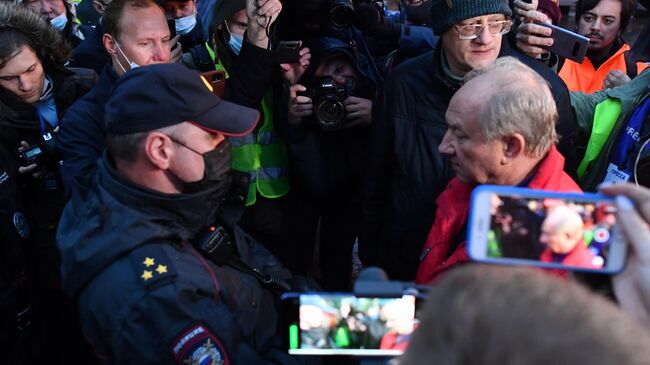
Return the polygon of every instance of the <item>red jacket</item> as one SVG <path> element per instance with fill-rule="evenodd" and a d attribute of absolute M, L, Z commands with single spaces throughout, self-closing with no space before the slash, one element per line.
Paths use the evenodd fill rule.
<path fill-rule="evenodd" d="M 470 198 L 474 185 L 464 183 L 454 177 L 446 188 L 437 199 L 438 208 L 433 225 L 427 238 L 421 258 L 415 281 L 419 284 L 431 283 L 444 271 L 455 265 L 469 260 L 466 249 L 466 242 L 464 241 L 448 256 L 449 248 L 467 223 Z M 553 146 L 541 163 L 538 170 L 528 186 L 528 188 L 561 192 L 582 192 L 579 186 L 563 171 L 564 163 L 564 158 Z"/>
<path fill-rule="evenodd" d="M 567 255 L 561 262 L 561 264 L 566 265 L 579 267 L 592 268 L 601 268 L 603 264 L 599 265 L 594 263 L 595 256 L 591 253 L 584 242 L 585 241 L 581 241 Z M 553 262 L 553 253 L 548 247 L 540 254 L 540 260 L 543 262 Z"/>

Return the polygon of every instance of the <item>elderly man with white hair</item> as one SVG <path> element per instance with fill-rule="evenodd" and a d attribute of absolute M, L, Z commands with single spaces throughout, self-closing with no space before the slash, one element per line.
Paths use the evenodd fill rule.
<path fill-rule="evenodd" d="M 546 246 L 545 250 L 541 253 L 540 260 L 543 262 L 548 262 L 559 263 L 572 266 L 591 268 L 598 268 L 602 267 L 602 259 L 595 257 L 588 249 L 584 241 L 584 224 L 579 214 L 574 210 L 567 206 L 559 206 L 552 209 L 542 223 L 540 242 Z"/>
<path fill-rule="evenodd" d="M 475 185 L 488 184 L 516 186 L 555 191 L 581 191 L 576 183 L 563 171 L 564 159 L 555 146 L 557 139 L 555 127 L 558 117 L 557 109 L 547 82 L 529 67 L 512 57 L 503 57 L 486 67 L 470 72 L 465 79 L 465 83 L 452 98 L 446 113 L 448 129 L 439 148 L 440 153 L 448 155 L 456 175 L 437 199 L 438 211 L 423 250 L 416 278 L 416 283 L 431 283 L 442 273 L 457 264 L 468 261 L 464 234 L 468 218 L 470 195 Z"/>

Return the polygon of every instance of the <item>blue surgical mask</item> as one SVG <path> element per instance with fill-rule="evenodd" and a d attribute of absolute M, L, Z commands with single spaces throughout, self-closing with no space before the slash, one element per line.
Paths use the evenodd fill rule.
<path fill-rule="evenodd" d="M 65 27 L 66 26 L 68 21 L 66 12 L 64 11 L 62 14 L 50 20 L 51 23 L 53 27 L 59 31 L 62 31 Z"/>
<path fill-rule="evenodd" d="M 197 23 L 195 14 L 193 14 L 188 16 L 180 18 L 175 19 L 175 24 L 176 32 L 181 35 L 185 35 L 193 30 Z"/>
<path fill-rule="evenodd" d="M 244 37 L 232 34 L 230 36 L 229 45 L 231 49 L 236 55 L 240 54 L 243 42 L 243 38 Z"/>
<path fill-rule="evenodd" d="M 129 64 L 130 68 L 130 70 L 140 67 L 137 63 L 130 61 L 128 57 L 126 57 L 126 56 L 119 45 L 119 43 L 115 42 L 116 45 L 119 51 Z M 121 69 L 122 67 L 122 69 L 125 74 L 127 70 L 124 67 L 118 59 L 116 59 L 116 60 Z"/>
<path fill-rule="evenodd" d="M 243 36 L 236 35 L 231 32 L 228 26 L 227 21 L 224 22 L 224 23 L 227 30 L 229 34 L 229 45 L 231 49 L 236 55 L 240 54 L 243 43 Z"/>

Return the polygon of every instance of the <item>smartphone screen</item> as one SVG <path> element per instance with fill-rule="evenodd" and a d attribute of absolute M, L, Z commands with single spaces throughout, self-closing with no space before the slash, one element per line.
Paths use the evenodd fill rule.
<path fill-rule="evenodd" d="M 25 159 L 30 160 L 34 159 L 36 157 L 43 152 L 42 151 L 39 146 L 36 146 L 34 147 L 24 151 L 23 154 Z"/>
<path fill-rule="evenodd" d="M 287 336 L 288 352 L 294 355 L 346 355 L 369 356 L 397 356 L 403 353 L 417 324 L 416 315 L 416 296 L 408 295 L 398 298 L 363 298 L 348 294 L 317 293 L 319 294 L 301 294 L 283 299 L 288 320 Z"/>
<path fill-rule="evenodd" d="M 497 263 L 527 265 L 613 273 L 622 270 L 625 245 L 615 239 L 617 209 L 612 198 L 594 194 L 563 194 L 516 188 L 490 188 L 485 186 L 478 189 L 472 199 L 472 217 L 470 221 L 468 249 L 471 257 L 476 260 Z"/>

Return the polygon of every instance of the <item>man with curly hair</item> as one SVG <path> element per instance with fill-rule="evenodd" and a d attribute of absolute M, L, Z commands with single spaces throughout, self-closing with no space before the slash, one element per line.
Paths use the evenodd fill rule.
<path fill-rule="evenodd" d="M 21 227 L 19 234 L 30 237 L 30 266 L 35 269 L 29 273 L 34 283 L 35 295 L 32 299 L 33 314 L 31 323 L 34 330 L 46 340 L 42 344 L 37 337 L 32 342 L 43 350 L 35 352 L 51 359 L 64 353 L 66 343 L 71 344 L 69 329 L 74 327 L 74 308 L 60 290 L 59 261 L 54 242 L 55 229 L 64 204 L 64 198 L 57 160 L 54 151 L 44 147 L 53 145 L 59 120 L 70 105 L 91 88 L 96 77 L 93 71 L 81 69 L 72 70 L 63 67 L 70 51 L 63 41 L 61 34 L 54 29 L 46 19 L 27 9 L 10 4 L 0 3 L 0 145 L 10 152 L 19 168 L 16 174 L 23 186 L 27 220 L 31 224 L 28 230 L 17 218 L 0 224 Z M 33 153 L 29 159 L 18 157 L 21 153 Z M 0 184 L 6 182 L 0 175 Z M 27 363 L 37 363 L 41 360 Z"/>

